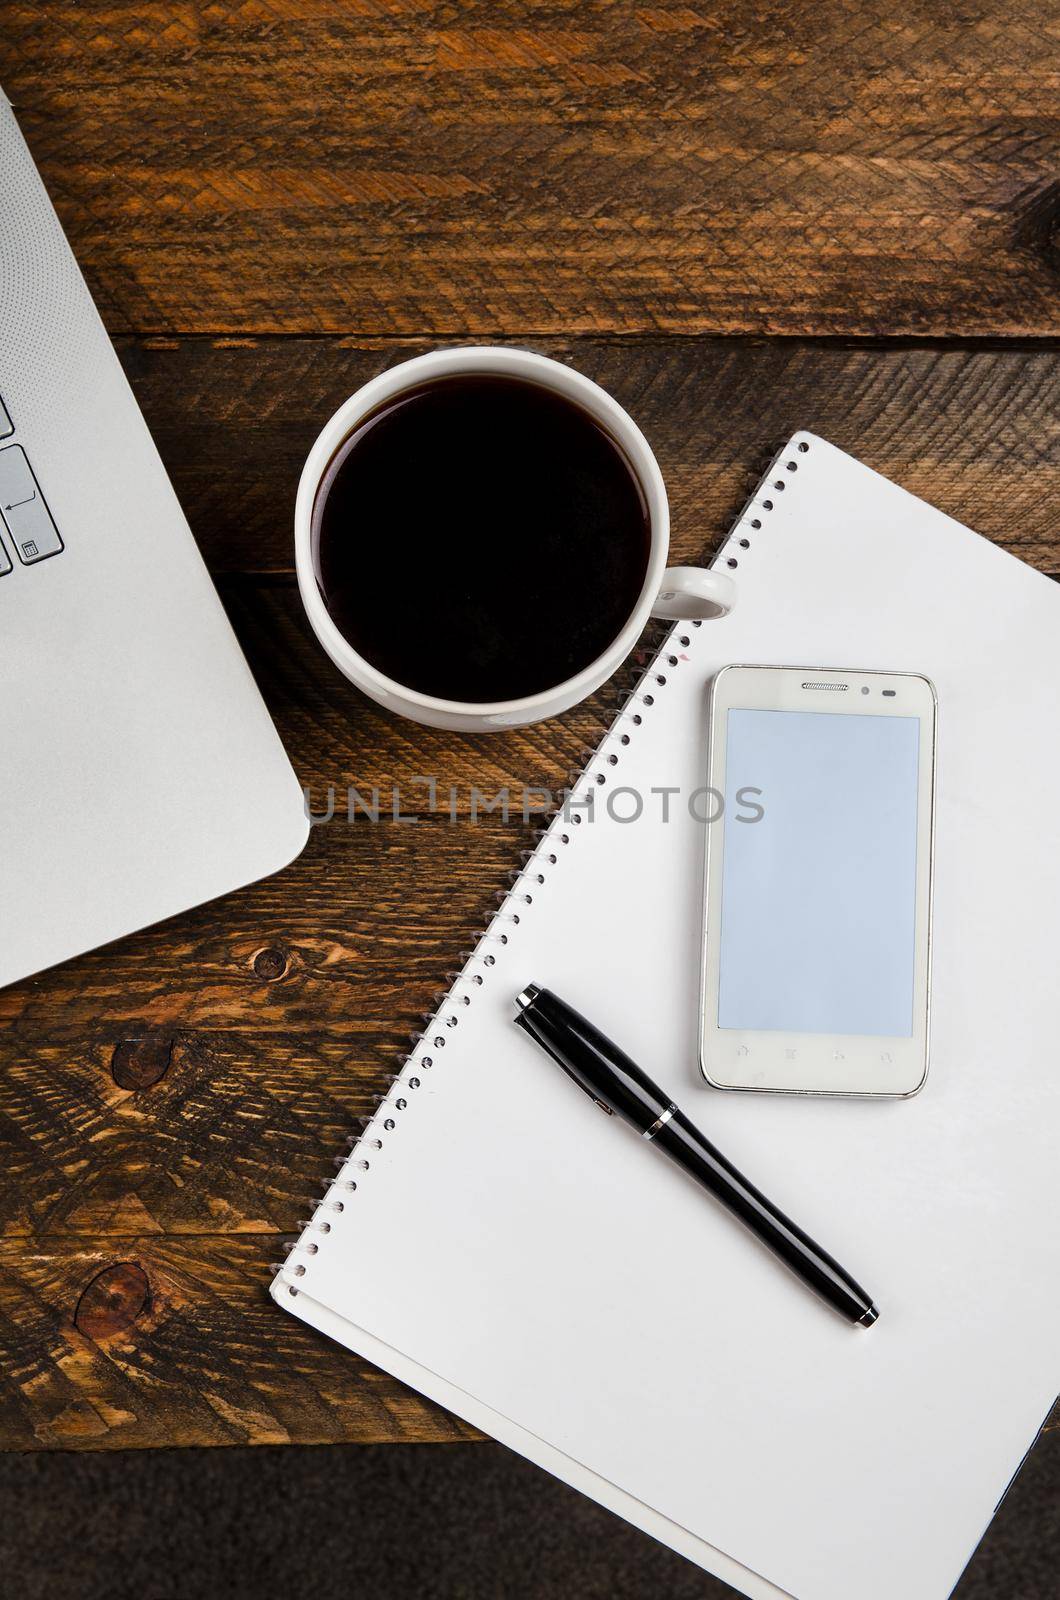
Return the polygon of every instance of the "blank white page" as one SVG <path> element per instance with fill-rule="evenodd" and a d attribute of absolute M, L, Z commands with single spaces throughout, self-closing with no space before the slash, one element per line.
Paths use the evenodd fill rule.
<path fill-rule="evenodd" d="M 1055 1153 L 1060 1107 L 1056 957 L 1060 934 L 1060 861 L 1051 836 L 1060 807 L 1060 597 L 1051 582 L 810 434 L 795 435 L 721 553 L 738 559 L 739 605 L 728 619 L 677 628 L 577 789 L 597 795 L 592 821 L 556 821 L 338 1181 L 320 1210 L 273 1290 L 297 1314 L 297 1290 L 364 1332 L 801 1600 L 939 1600 L 950 1591 L 1057 1391 L 1056 1325 L 1060 1302 Z M 696 1069 L 703 835 L 684 799 L 705 781 L 705 694 L 713 672 L 732 661 L 925 672 L 939 690 L 939 725 L 931 1064 L 925 1090 L 907 1103 L 747 1096 L 709 1090 Z M 882 1315 L 869 1332 L 848 1328 L 668 1162 L 595 1108 L 512 1023 L 515 993 L 530 981 L 555 988 L 626 1048 L 739 1167 L 872 1291 Z M 647 797 L 640 822 L 614 821 L 601 799 L 620 785 Z"/>

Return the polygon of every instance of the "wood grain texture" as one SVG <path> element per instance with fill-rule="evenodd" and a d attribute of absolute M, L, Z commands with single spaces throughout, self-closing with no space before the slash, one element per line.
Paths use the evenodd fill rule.
<path fill-rule="evenodd" d="M 495 820 L 455 825 L 438 817 L 409 826 L 335 823 L 314 829 L 304 856 L 284 874 L 0 993 L 0 1210 L 4 1235 L 291 1232 L 345 1139 L 371 1110 L 466 950 L 496 906 L 494 895 L 531 839 L 527 830 Z"/>
<path fill-rule="evenodd" d="M 314 830 L 306 854 L 287 874 L 0 993 L 0 1219 L 0 1443 L 7 1448 L 118 1448 L 149 1445 L 450 1439 L 471 1433 L 396 1383 L 277 1312 L 265 1296 L 271 1267 L 310 1210 L 334 1155 L 384 1090 L 446 977 L 494 904 L 489 886 L 503 881 L 527 835 L 497 822 L 457 827 L 437 818 L 414 825 L 340 824 Z"/>
<path fill-rule="evenodd" d="M 648 432 L 670 487 L 675 560 L 707 555 L 779 442 L 797 426 L 813 428 L 1049 573 L 1060 573 L 1058 379 L 1052 349 L 1058 276 L 1057 30 L 1032 0 L 900 0 L 888 8 L 834 0 L 690 7 L 675 0 L 193 0 L 6 0 L 0 44 L 0 78 L 11 97 L 296 766 L 317 807 L 350 784 L 418 821 L 329 822 L 289 873 L 0 993 L 0 1445 L 30 1448 L 457 1438 L 467 1429 L 275 1310 L 266 1298 L 269 1270 L 344 1138 L 371 1106 L 532 836 L 518 812 L 524 789 L 557 791 L 599 738 L 635 663 L 603 694 L 551 723 L 491 739 L 444 735 L 390 718 L 345 685 L 309 639 L 292 582 L 290 531 L 295 485 L 308 445 L 335 406 L 373 373 L 442 339 L 508 337 L 572 363 L 613 391 Z M 513 820 L 470 819 L 472 788 L 512 790 Z M 828 342 L 853 334 L 888 342 L 888 349 Z M 979 340 L 977 349 L 896 339 Z"/>
<path fill-rule="evenodd" d="M 0 1242 L 0 1436 L 7 1447 L 85 1449 L 211 1444 L 442 1441 L 475 1436 L 472 1430 L 413 1392 L 279 1312 L 268 1297 L 269 1267 L 283 1241 L 201 1236 L 193 1239 L 58 1239 Z"/>
<path fill-rule="evenodd" d="M 769 8 L 728 0 L 704 10 L 677 0 L 386 0 L 180 0 L 6 0 L 1 73 L 112 332 L 563 333 L 591 331 L 1009 334 L 1054 331 L 1057 257 L 1057 19 L 1028 0 L 903 0 L 866 7 L 860 0 L 781 0 Z"/>
<path fill-rule="evenodd" d="M 797 427 L 812 429 L 1045 571 L 1060 572 L 1060 534 L 1055 513 L 1060 490 L 1060 364 L 1051 350 L 980 350 L 919 345 L 887 350 L 778 341 L 592 338 L 530 341 L 533 348 L 572 365 L 610 390 L 642 427 L 659 459 L 671 502 L 673 559 L 698 562 L 714 547 L 775 450 Z M 374 374 L 432 346 L 420 341 L 121 339 L 119 353 L 213 572 L 291 574 L 293 501 L 302 464 L 315 436 L 336 407 Z"/>

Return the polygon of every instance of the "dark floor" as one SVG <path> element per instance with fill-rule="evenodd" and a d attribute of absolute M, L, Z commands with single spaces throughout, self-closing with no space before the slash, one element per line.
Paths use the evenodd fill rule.
<path fill-rule="evenodd" d="M 724 1600 L 732 1591 L 496 1444 L 240 1449 L 0 1456 L 0 1593 L 24 1600 L 301 1600 L 429 1600 Z M 1039 1442 L 956 1593 L 959 1600 L 1056 1600 L 1060 1593 L 1060 1429 Z"/>

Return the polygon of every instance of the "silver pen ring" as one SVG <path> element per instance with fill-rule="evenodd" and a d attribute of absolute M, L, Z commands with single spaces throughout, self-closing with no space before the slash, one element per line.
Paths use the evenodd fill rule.
<path fill-rule="evenodd" d="M 648 1140 L 652 1139 L 664 1125 L 670 1121 L 677 1107 L 671 1104 L 656 1120 L 652 1125 L 643 1132 L 642 1137 Z"/>

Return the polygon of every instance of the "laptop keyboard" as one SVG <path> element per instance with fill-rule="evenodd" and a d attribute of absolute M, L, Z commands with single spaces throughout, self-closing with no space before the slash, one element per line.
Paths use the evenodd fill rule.
<path fill-rule="evenodd" d="M 30 566 L 61 552 L 64 546 L 25 451 L 19 443 L 0 445 L 0 514 L 6 539 L 0 537 L 0 579 L 13 571 L 12 550 L 22 566 Z M 0 397 L 0 442 L 14 434 L 14 427 L 8 411 Z"/>

